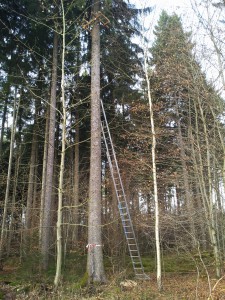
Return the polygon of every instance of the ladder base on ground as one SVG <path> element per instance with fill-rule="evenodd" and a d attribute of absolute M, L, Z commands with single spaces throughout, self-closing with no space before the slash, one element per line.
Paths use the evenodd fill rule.
<path fill-rule="evenodd" d="M 111 175 L 113 182 L 116 195 L 118 203 L 118 206 L 124 232 L 128 246 L 128 248 L 136 278 L 140 280 L 149 280 L 150 278 L 145 274 L 135 234 L 132 221 L 130 216 L 128 203 L 126 197 L 122 181 L 114 148 L 106 116 L 102 101 L 101 100 L 101 104 L 103 115 L 103 119 L 101 125 L 102 133 L 104 142 Z"/>

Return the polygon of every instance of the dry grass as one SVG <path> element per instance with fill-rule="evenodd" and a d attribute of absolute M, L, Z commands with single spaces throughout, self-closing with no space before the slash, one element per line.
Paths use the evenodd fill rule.
<path fill-rule="evenodd" d="M 0 271 L 0 299 L 6 299 L 11 300 L 15 299 L 22 300 L 28 299 L 40 300 L 38 299 L 55 300 L 59 299 L 68 300 L 83 300 L 87 299 L 96 300 L 149 300 L 153 299 L 166 300 L 192 300 L 196 299 L 203 300 L 225 300 L 225 276 L 220 278 L 219 280 L 215 278 L 215 271 L 213 267 L 213 262 L 210 256 L 206 256 L 205 260 L 206 266 L 204 269 L 200 264 L 200 260 L 196 260 L 196 266 L 193 261 L 184 256 L 169 255 L 164 261 L 164 269 L 168 271 L 163 274 L 163 290 L 160 294 L 157 289 L 157 282 L 154 270 L 154 259 L 147 257 L 143 259 L 147 271 L 150 276 L 150 280 L 146 281 L 137 281 L 138 285 L 129 290 L 121 290 L 120 282 L 127 278 L 134 280 L 132 269 L 127 264 L 127 269 L 119 273 L 112 274 L 112 268 L 108 265 L 107 270 L 108 281 L 106 285 L 84 287 L 86 280 L 84 275 L 85 269 L 86 257 L 74 257 L 69 260 L 64 273 L 64 279 L 56 292 L 52 284 L 54 276 L 54 265 L 47 275 L 38 274 L 35 264 L 29 269 L 27 263 L 23 267 L 17 268 L 16 263 L 6 265 L 3 271 Z"/>
<path fill-rule="evenodd" d="M 148 281 L 139 281 L 137 286 L 128 291 L 121 291 L 117 277 L 111 278 L 105 286 L 87 287 L 79 290 L 71 288 L 71 285 L 63 285 L 59 287 L 58 291 L 54 291 L 52 286 L 48 285 L 44 286 L 43 284 L 34 286 L 28 285 L 11 287 L 6 285 L 1 284 L 2 295 L 10 294 L 17 298 L 8 298 L 11 299 L 46 299 L 50 300 L 63 299 L 67 300 L 71 299 L 76 300 L 83 300 L 87 299 L 96 300 L 149 300 L 153 299 L 164 300 L 192 300 L 196 299 L 203 300 L 221 300 L 225 299 L 225 276 L 218 281 L 215 277 L 210 279 L 211 293 L 207 276 L 202 276 L 198 279 L 195 273 L 176 275 L 178 274 L 167 273 L 163 279 L 163 290 L 160 294 L 157 290 L 157 287 L 155 275 L 151 273 L 151 279 Z"/>

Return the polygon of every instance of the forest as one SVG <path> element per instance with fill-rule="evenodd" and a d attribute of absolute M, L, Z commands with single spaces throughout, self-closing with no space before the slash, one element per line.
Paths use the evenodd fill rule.
<path fill-rule="evenodd" d="M 225 0 L 190 0 L 193 16 L 162 10 L 153 23 L 155 8 L 151 1 L 140 1 L 140 8 L 128 0 L 0 0 L 0 28 L 1 34 L 0 61 L 0 299 L 132 299 L 136 300 L 165 299 L 225 299 L 225 108 L 225 46 Z"/>

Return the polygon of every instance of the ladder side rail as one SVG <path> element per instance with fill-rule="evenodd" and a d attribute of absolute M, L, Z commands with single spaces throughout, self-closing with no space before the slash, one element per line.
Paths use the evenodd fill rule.
<path fill-rule="evenodd" d="M 101 127 L 104 141 L 105 143 L 107 159 L 108 159 L 109 165 L 110 170 L 112 179 L 113 181 L 114 188 L 116 193 L 117 200 L 119 205 L 121 204 L 120 198 L 118 193 L 118 189 L 114 175 L 114 171 L 113 163 L 111 158 L 109 149 L 106 136 L 104 129 L 104 125 L 105 124 L 101 123 Z M 123 199 L 125 195 L 123 188 L 122 190 L 122 182 L 123 181 L 119 180 L 119 182 L 122 193 Z M 126 212 L 128 211 L 128 209 L 126 199 L 124 199 Z M 120 179 L 119 177 L 119 173 L 117 168 L 115 171 L 116 171 L 118 175 L 118 179 Z M 123 219 L 121 213 L 121 211 L 119 210 L 121 218 Z M 130 215 L 127 214 L 129 219 L 130 219 Z"/>
<path fill-rule="evenodd" d="M 134 241 L 136 245 L 136 248 L 139 260 L 140 266 L 144 273 L 144 270 L 137 241 L 134 230 L 133 225 L 130 214 L 129 209 L 127 202 L 126 196 L 123 185 L 118 165 L 114 148 L 109 128 L 104 108 L 102 100 L 101 99 L 101 104 L 104 120 L 105 121 L 101 122 L 101 127 L 103 135 L 104 142 L 105 142 L 107 158 L 109 162 L 109 165 L 117 198 L 119 204 L 121 203 L 118 194 L 116 182 L 114 176 L 114 168 L 113 163 L 114 163 L 115 167 L 118 177 L 120 186 L 126 209 L 127 216 L 129 220 L 129 225 L 131 229 L 133 236 Z M 104 127 L 106 127 L 106 130 L 111 147 L 112 152 L 112 156 L 114 161 L 112 162 L 112 161 L 108 145 L 107 140 L 106 134 L 104 130 Z M 129 246 L 129 243 L 125 228 L 123 226 L 125 234 L 126 239 Z M 133 265 L 134 267 L 134 262 L 132 257 L 132 253 L 130 250 L 130 246 L 129 248 L 128 246 Z M 124 217 L 121 210 L 119 208 L 120 215 L 123 222 L 123 217 Z"/>
<path fill-rule="evenodd" d="M 118 186 L 117 188 L 116 182 L 114 176 L 114 171 L 117 173 L 120 187 L 126 208 L 126 211 L 129 219 L 131 219 L 129 211 L 129 209 L 122 181 L 118 165 L 114 148 L 112 141 L 111 136 L 108 125 L 106 118 L 104 123 L 107 130 L 108 137 L 111 145 L 112 150 L 113 162 L 112 161 L 110 154 L 109 148 L 107 142 L 106 135 L 104 130 L 104 126 L 102 124 L 102 128 L 103 136 L 106 146 L 107 157 L 109 162 L 109 165 L 111 173 L 113 179 L 114 187 L 116 191 L 117 197 L 119 203 L 120 205 L 120 200 L 118 196 L 119 196 L 117 192 Z M 113 166 L 115 165 L 115 167 Z M 115 170 L 113 169 L 115 168 Z M 114 162 L 114 165 L 113 164 Z"/>
<path fill-rule="evenodd" d="M 114 162 L 115 164 L 116 170 L 118 174 L 120 185 L 122 192 L 126 208 L 128 217 L 131 221 L 131 218 L 127 201 L 126 196 L 123 185 L 121 177 L 120 172 L 118 165 L 114 148 L 112 140 L 111 135 L 108 124 L 107 119 L 104 108 L 103 103 L 101 98 L 101 105 L 104 119 L 104 123 L 107 130 L 107 132 L 109 139 L 111 145 Z M 132 221 L 130 223 L 134 236 L 135 242 L 137 245 L 137 240 L 135 234 Z M 114 180 L 113 167 L 112 168 L 112 173 L 113 181 L 115 182 Z M 105 136 L 104 127 L 104 126 L 102 126 L 102 130 L 104 133 Z M 137 247 L 139 256 L 140 256 L 140 251 L 139 253 L 138 245 Z M 116 191 L 116 186 L 114 182 L 115 189 Z M 107 145 L 107 142 L 105 138 L 105 142 Z M 111 161 L 111 165 L 113 166 L 112 163 Z M 111 156 L 110 159 L 111 160 Z M 119 202 L 119 199 L 118 200 Z"/>
<path fill-rule="evenodd" d="M 115 179 L 113 175 L 113 166 L 112 161 L 111 159 L 109 150 L 105 134 L 103 125 L 101 122 L 101 127 L 104 141 L 105 143 L 106 149 L 106 153 L 109 164 L 109 166 L 113 182 L 114 187 L 116 192 L 118 202 L 119 202 L 119 198 L 118 197 L 116 185 Z"/>
<path fill-rule="evenodd" d="M 119 168 L 117 161 L 115 152 L 112 140 L 111 135 L 108 124 L 104 108 L 103 103 L 101 98 L 101 105 L 104 119 L 104 123 L 107 130 L 108 137 L 111 145 L 113 158 L 114 160 L 115 166 L 118 176 L 120 185 L 123 195 L 128 212 L 129 214 L 129 210 L 127 202 L 126 196 L 122 182 L 122 181 Z M 102 130 L 104 133 L 105 136 L 104 127 L 104 126 L 102 126 Z M 105 142 L 107 145 L 107 142 L 105 138 Z M 114 174 L 111 175 L 114 177 Z M 110 156 L 110 153 L 109 154 Z M 111 157 L 110 158 L 111 160 Z M 112 169 L 113 171 L 113 168 Z M 116 186 L 115 187 L 116 189 Z"/>

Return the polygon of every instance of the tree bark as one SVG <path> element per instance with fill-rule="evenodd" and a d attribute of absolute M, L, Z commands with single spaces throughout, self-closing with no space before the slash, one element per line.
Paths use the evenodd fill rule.
<path fill-rule="evenodd" d="M 89 283 L 96 282 L 105 282 L 105 276 L 103 262 L 102 240 L 101 235 L 101 129 L 100 106 L 100 31 L 99 20 L 96 19 L 93 26 L 91 34 L 92 40 L 92 51 L 91 74 L 91 143 L 90 166 L 89 200 L 88 225 L 88 255 L 87 268 Z M 94 19 L 100 8 L 99 0 L 94 0 L 92 8 L 92 18 Z"/>
<path fill-rule="evenodd" d="M 14 181 L 12 198 L 11 209 L 11 219 L 9 225 L 9 231 L 7 249 L 7 256 L 9 256 L 10 255 L 11 243 L 13 235 L 13 227 L 15 222 L 16 206 L 16 198 L 18 182 L 18 178 L 20 165 L 21 157 L 21 145 L 20 143 L 19 147 L 16 160 L 15 167 Z"/>
<path fill-rule="evenodd" d="M 207 197 L 208 209 L 208 214 L 210 222 L 209 231 L 210 231 L 211 241 L 213 247 L 216 266 L 216 272 L 218 279 L 221 275 L 221 262 L 219 249 L 218 245 L 218 241 L 215 220 L 214 214 L 213 193 L 212 188 L 213 186 L 211 168 L 212 170 L 211 163 L 210 145 L 209 142 L 206 121 L 201 103 L 200 104 L 200 100 L 197 96 L 199 106 L 200 114 L 202 119 L 204 134 L 206 145 L 206 157 L 207 167 L 208 175 L 207 173 L 208 181 L 208 193 Z"/>
<path fill-rule="evenodd" d="M 36 152 L 37 146 L 37 142 L 36 125 L 36 121 L 34 125 L 32 144 L 31 154 L 30 163 L 30 168 L 28 182 L 27 202 L 26 209 L 26 213 L 25 226 L 26 232 L 25 236 L 28 238 L 30 234 L 29 231 L 31 229 L 32 211 L 32 204 L 34 200 L 35 172 L 36 164 L 36 160 L 37 150 Z"/>
<path fill-rule="evenodd" d="M 62 18 L 63 25 L 62 40 L 62 55 L 61 66 L 62 70 L 61 77 L 61 94 L 62 112 L 61 116 L 62 138 L 62 145 L 61 154 L 60 169 L 59 176 L 58 197 L 58 201 L 57 224 L 56 229 L 57 237 L 57 253 L 56 272 L 54 282 L 55 287 L 57 288 L 61 277 L 62 257 L 62 218 L 63 192 L 64 170 L 65 161 L 66 141 L 66 114 L 65 91 L 65 76 L 64 72 L 65 54 L 65 20 L 63 0 L 61 0 Z"/>
<path fill-rule="evenodd" d="M 18 113 L 20 102 L 20 97 L 19 100 L 18 106 L 16 105 L 17 99 L 17 89 L 15 88 L 14 104 L 13 113 L 12 128 L 11 132 L 10 149 L 7 179 L 6 188 L 4 204 L 2 221 L 1 228 L 0 250 L 0 263 L 1 263 L 3 255 L 4 247 L 5 247 L 6 235 L 6 221 L 8 209 L 9 196 L 10 188 L 11 174 L 13 159 L 13 153 L 15 137 L 17 120 Z"/>
<path fill-rule="evenodd" d="M 53 175 L 54 153 L 55 131 L 56 107 L 56 99 L 57 77 L 57 72 L 58 50 L 58 34 L 54 31 L 53 52 L 52 79 L 51 88 L 50 110 L 49 117 L 49 123 L 48 146 L 46 167 L 46 177 L 45 194 L 43 206 L 43 214 L 42 227 L 41 234 L 42 232 L 41 242 L 42 264 L 43 269 L 46 270 L 48 266 L 49 258 L 50 234 L 51 230 L 50 226 L 51 222 L 51 208 L 52 200 L 51 202 L 52 195 Z"/>
<path fill-rule="evenodd" d="M 8 100 L 8 95 L 7 95 L 5 100 L 3 113 L 2 118 L 1 132 L 0 145 L 0 161 L 2 158 L 2 150 L 3 142 L 4 132 L 6 117 L 7 112 Z"/>
<path fill-rule="evenodd" d="M 159 202 L 158 195 L 157 178 L 156 157 L 156 135 L 154 122 L 154 118 L 152 101 L 151 92 L 150 81 L 148 72 L 147 57 L 147 53 L 145 53 L 144 56 L 144 65 L 145 77 L 147 84 L 147 89 L 149 105 L 150 120 L 151 124 L 152 142 L 151 157 L 152 155 L 152 171 L 153 179 L 154 193 L 155 215 L 155 234 L 156 248 L 157 270 L 157 280 L 158 290 L 161 291 L 162 289 L 161 260 L 160 238 L 159 229 Z"/>
<path fill-rule="evenodd" d="M 188 215 L 188 219 L 190 224 L 190 230 L 192 245 L 193 248 L 197 245 L 196 240 L 196 236 L 194 222 L 193 217 L 194 213 L 194 209 L 192 199 L 191 190 L 188 177 L 188 173 L 186 161 L 185 147 L 182 134 L 180 121 L 180 117 L 177 109 L 178 122 L 177 120 L 178 127 L 178 141 L 180 148 L 180 153 L 182 169 L 183 173 L 184 187 L 185 192 L 186 204 Z"/>
<path fill-rule="evenodd" d="M 74 199 L 73 218 L 74 225 L 73 234 L 73 239 L 75 242 L 75 244 L 78 240 L 78 231 L 79 211 L 79 116 L 77 111 L 76 113 L 76 122 L 75 131 L 76 129 L 75 135 L 74 160 Z"/>
<path fill-rule="evenodd" d="M 204 136 L 206 143 L 206 162 L 208 174 L 207 175 L 211 178 L 208 178 L 208 194 L 207 191 L 207 185 L 205 181 L 204 170 L 204 165 L 203 160 L 200 143 L 199 138 L 200 140 L 200 135 L 198 127 L 199 121 L 198 112 L 196 103 L 194 103 L 196 124 L 195 129 L 196 135 L 197 155 L 193 144 L 194 139 L 191 135 L 192 147 L 192 153 L 194 162 L 194 166 L 195 172 L 199 182 L 199 188 L 201 192 L 203 203 L 205 215 L 205 220 L 207 224 L 210 241 L 213 247 L 214 255 L 216 266 L 216 273 L 219 278 L 221 274 L 220 256 L 218 247 L 217 236 L 213 211 L 212 187 L 211 170 L 211 165 L 209 149 L 209 143 L 207 133 L 206 121 L 204 115 L 201 105 L 200 100 L 197 96 L 198 104 L 203 125 Z"/>
<path fill-rule="evenodd" d="M 42 239 L 43 213 L 44 204 L 45 196 L 46 182 L 46 178 L 47 160 L 48 143 L 49 125 L 49 108 L 48 106 L 46 113 L 46 119 L 45 132 L 44 151 L 43 157 L 42 176 L 41 195 L 40 207 L 39 224 L 39 249 L 41 250 Z"/>

